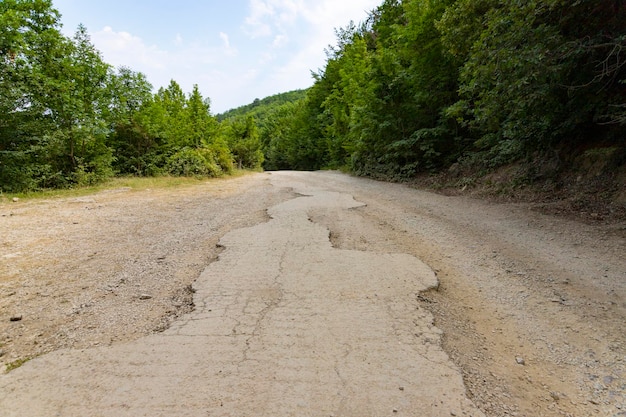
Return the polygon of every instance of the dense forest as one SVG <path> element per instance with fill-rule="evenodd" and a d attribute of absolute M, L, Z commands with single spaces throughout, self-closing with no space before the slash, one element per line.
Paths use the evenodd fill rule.
<path fill-rule="evenodd" d="M 267 167 L 309 169 L 324 167 L 346 167 L 360 175 L 399 179 L 460 165 L 485 172 L 515 161 L 544 161 L 528 171 L 529 180 L 548 168 L 553 171 L 566 168 L 573 156 L 593 148 L 618 164 L 624 164 L 626 139 L 626 6 L 623 1 L 593 0 L 564 1 L 424 0 L 386 0 L 360 25 L 351 24 L 337 31 L 337 44 L 327 50 L 328 59 L 325 68 L 314 75 L 315 82 L 303 101 L 279 108 L 268 116 L 265 150 Z"/>
<path fill-rule="evenodd" d="M 531 1 L 457 0 L 385 0 L 364 22 L 337 29 L 337 44 L 328 47 L 325 67 L 313 73 L 312 87 L 263 99 L 215 117 L 211 113 L 209 98 L 202 97 L 197 86 L 186 94 L 175 81 L 155 92 L 145 76 L 128 68 L 113 68 L 104 62 L 82 25 L 71 40 L 60 33 L 59 15 L 49 0 L 3 0 L 0 4 L 0 191 L 9 192 L 91 184 L 115 175 L 220 175 L 236 168 L 295 169 L 346 168 L 359 175 L 393 179 L 411 178 L 419 173 L 447 170 L 452 165 L 486 172 L 515 161 L 544 161 L 526 172 L 530 178 L 561 169 L 572 163 L 572 156 L 592 149 L 622 166 L 626 158 L 626 6 L 622 0 Z"/>

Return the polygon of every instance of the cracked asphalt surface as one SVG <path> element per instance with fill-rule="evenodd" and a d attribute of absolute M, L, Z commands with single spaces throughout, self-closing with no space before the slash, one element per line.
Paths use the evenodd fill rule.
<path fill-rule="evenodd" d="M 348 194 L 309 185 L 301 178 L 287 173 L 272 173 L 272 186 L 294 190 L 300 196 L 269 208 L 269 222 L 230 231 L 219 240 L 224 249 L 218 260 L 210 264 L 193 285 L 195 310 L 174 322 L 169 329 L 131 342 L 80 350 L 62 350 L 43 355 L 0 377 L 0 408 L 5 416 L 323 416 L 483 416 L 467 397 L 461 373 L 441 347 L 441 331 L 433 325 L 433 316 L 419 305 L 419 293 L 438 286 L 434 271 L 416 257 L 401 253 L 380 253 L 333 248 L 327 228 L 311 220 L 311 211 L 348 211 L 364 205 Z"/>
<path fill-rule="evenodd" d="M 0 376 L 0 416 L 396 416 L 407 416 L 624 417 L 626 408 L 626 224 L 618 221 L 588 224 L 532 211 L 532 205 L 496 203 L 459 196 L 445 196 L 405 186 L 353 177 L 336 172 L 278 172 L 194 182 L 173 188 L 107 190 L 87 196 L 0 202 L 0 368 L 24 365 Z"/>

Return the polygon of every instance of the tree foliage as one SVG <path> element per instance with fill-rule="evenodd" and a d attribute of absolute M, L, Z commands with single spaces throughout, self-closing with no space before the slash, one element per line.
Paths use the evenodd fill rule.
<path fill-rule="evenodd" d="M 477 161 L 489 168 L 543 153 L 588 146 L 625 146 L 626 102 L 624 86 L 626 82 L 626 8 L 621 2 L 581 0 L 570 2 L 559 0 L 536 1 L 452 0 L 384 0 L 362 25 L 351 24 L 337 31 L 337 45 L 329 47 L 326 67 L 314 75 L 314 86 L 309 90 L 302 110 L 288 117 L 282 112 L 282 125 L 306 124 L 299 129 L 312 136 L 308 145 L 316 156 L 314 167 L 348 167 L 358 174 L 381 177 L 404 178 L 422 171 L 441 170 L 461 159 Z M 270 144 L 270 161 L 277 161 L 276 167 L 295 168 L 299 166 L 292 157 L 298 136 L 287 137 L 283 128 Z"/>
<path fill-rule="evenodd" d="M 217 115 L 218 120 L 221 121 L 232 118 L 253 116 L 258 125 L 263 123 L 266 118 L 266 115 L 272 111 L 272 109 L 281 105 L 299 100 L 306 96 L 306 90 L 294 90 L 288 92 L 276 94 L 262 99 L 255 99 L 252 103 L 229 110 L 221 114 Z"/>
<path fill-rule="evenodd" d="M 471 161 L 487 169 L 548 153 L 562 157 L 567 151 L 596 146 L 626 149 L 626 100 L 626 5 L 615 0 L 504 0 L 385 0 L 360 24 L 350 23 L 336 31 L 337 43 L 328 47 L 325 67 L 312 74 L 313 87 L 268 97 L 217 116 L 211 114 L 210 99 L 203 97 L 197 85 L 187 94 L 175 80 L 155 91 L 144 75 L 125 67 L 115 69 L 105 63 L 82 25 L 70 39 L 59 32 L 59 15 L 49 0 L 3 0 L 0 4 L 0 192 L 91 184 L 113 175 L 179 175 L 216 176 L 238 168 L 294 169 L 347 168 L 360 175 L 402 179 L 420 172 L 442 170 L 457 161 Z"/>
<path fill-rule="evenodd" d="M 154 93 L 145 76 L 125 67 L 114 69 L 103 61 L 101 54 L 92 44 L 86 28 L 80 25 L 72 39 L 60 33 L 59 14 L 53 7 L 50 0 L 5 0 L 0 3 L 0 191 L 21 191 L 45 188 L 92 184 L 116 174 L 147 175 L 165 174 L 214 176 L 231 172 L 233 168 L 233 155 L 221 132 L 218 121 L 210 112 L 210 99 L 202 97 L 198 85 L 187 95 L 175 81 Z"/>

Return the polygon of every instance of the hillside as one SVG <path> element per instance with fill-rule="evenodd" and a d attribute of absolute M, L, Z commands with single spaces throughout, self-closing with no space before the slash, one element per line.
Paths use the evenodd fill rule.
<path fill-rule="evenodd" d="M 251 116 L 260 121 L 264 119 L 271 110 L 284 104 L 295 102 L 306 97 L 306 90 L 295 90 L 266 97 L 262 99 L 255 99 L 252 103 L 238 107 L 217 115 L 218 121 L 222 121 L 230 118 L 245 117 Z"/>

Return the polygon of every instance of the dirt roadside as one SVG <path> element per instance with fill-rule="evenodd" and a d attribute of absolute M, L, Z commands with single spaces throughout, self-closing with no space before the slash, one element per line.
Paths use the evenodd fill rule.
<path fill-rule="evenodd" d="M 440 289 L 418 296 L 423 306 L 435 315 L 435 324 L 444 331 L 444 348 L 462 370 L 470 398 L 489 416 L 626 416 L 626 300 L 626 244 L 623 225 L 590 226 L 534 213 L 519 205 L 498 205 L 457 197 L 447 197 L 332 173 L 294 173 L 294 179 L 350 194 L 368 206 L 341 212 L 322 210 L 312 214 L 310 220 L 329 228 L 335 247 L 385 253 L 411 253 L 438 271 Z M 277 190 L 268 184 L 268 173 L 173 191 L 144 191 L 120 190 L 81 198 L 0 205 L 2 236 L 0 262 L 0 359 L 6 364 L 64 347 L 86 347 L 130 340 L 166 327 L 175 317 L 191 308 L 189 286 L 217 253 L 216 242 L 227 231 L 267 220 L 265 208 L 294 196 L 287 190 Z"/>
<path fill-rule="evenodd" d="M 167 328 L 173 319 L 193 309 L 191 285 L 209 263 L 216 258 L 220 250 L 216 245 L 220 237 L 230 230 L 267 221 L 267 206 L 294 197 L 287 193 L 274 192 L 265 175 L 251 175 L 239 178 L 211 180 L 200 185 L 174 189 L 141 190 L 118 189 L 78 198 L 43 200 L 0 204 L 0 364 L 12 367 L 29 358 L 63 348 L 86 348 L 131 340 Z"/>
<path fill-rule="evenodd" d="M 335 175 L 326 174 L 318 179 L 330 188 L 351 189 L 355 199 L 368 205 L 348 213 L 318 213 L 312 220 L 328 227 L 336 247 L 383 252 L 391 251 L 413 254 L 437 271 L 440 282 L 439 289 L 419 296 L 423 305 L 435 315 L 435 324 L 444 331 L 443 347 L 463 371 L 470 398 L 489 416 L 626 416 L 626 263 L 626 225 L 618 223 L 590 225 L 538 213 L 521 204 L 497 204 L 461 197 L 450 197 L 412 189 L 404 186 Z"/>

